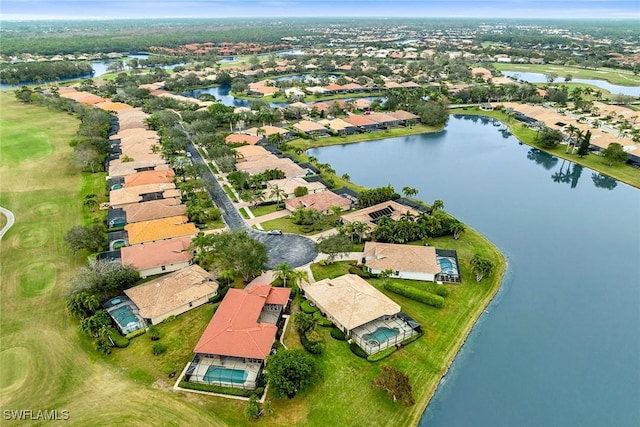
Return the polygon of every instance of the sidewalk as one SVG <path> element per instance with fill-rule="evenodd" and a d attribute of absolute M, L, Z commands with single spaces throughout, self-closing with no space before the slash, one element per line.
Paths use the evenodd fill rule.
<path fill-rule="evenodd" d="M 257 217 L 246 220 L 247 225 L 251 226 L 255 225 L 271 220 L 285 217 L 290 216 L 291 212 L 285 209 L 285 210 L 278 211 Z"/>

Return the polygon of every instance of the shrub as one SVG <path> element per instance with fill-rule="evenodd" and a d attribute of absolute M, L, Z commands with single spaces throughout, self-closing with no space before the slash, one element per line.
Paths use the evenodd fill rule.
<path fill-rule="evenodd" d="M 155 325 L 150 325 L 152 326 L 149 326 L 147 332 L 149 333 L 151 341 L 158 341 L 161 337 L 160 333 Z"/>
<path fill-rule="evenodd" d="M 323 316 L 321 312 L 319 310 L 313 313 L 313 318 L 316 323 L 320 326 L 325 327 L 329 327 L 333 326 L 333 324 L 330 320 Z"/>
<path fill-rule="evenodd" d="M 305 334 L 300 334 L 300 340 L 305 350 L 312 354 L 316 354 L 318 355 L 322 353 L 323 347 L 322 342 L 311 342 L 307 336 L 308 333 L 303 333 Z"/>
<path fill-rule="evenodd" d="M 165 319 L 164 319 L 162 323 L 169 323 L 175 320 L 177 317 L 176 315 L 172 315 L 170 316 Z"/>
<path fill-rule="evenodd" d="M 254 390 L 248 390 L 221 386 L 209 384 L 194 383 L 185 381 L 181 381 L 178 386 L 182 388 L 200 391 L 215 393 L 225 394 L 244 397 L 249 397 L 254 394 L 261 396 L 264 392 L 264 387 L 259 387 Z"/>
<path fill-rule="evenodd" d="M 252 394 L 249 400 L 248 405 L 245 410 L 245 415 L 249 420 L 254 421 L 260 417 L 261 413 L 261 405 L 256 395 Z"/>
<path fill-rule="evenodd" d="M 334 339 L 342 341 L 346 340 L 346 336 L 345 336 L 344 332 L 339 329 L 334 327 L 331 331 L 331 335 Z"/>
<path fill-rule="evenodd" d="M 437 308 L 442 308 L 444 305 L 444 298 L 441 296 L 416 288 L 401 283 L 388 281 L 384 288 L 392 292 Z"/>
<path fill-rule="evenodd" d="M 410 337 L 402 341 L 401 345 L 403 346 L 415 341 L 425 334 L 423 333 L 425 332 L 419 332 L 418 334 Z"/>
<path fill-rule="evenodd" d="M 229 290 L 230 286 L 223 286 L 219 288 L 218 293 L 209 299 L 210 304 L 211 303 L 216 303 L 221 301 Z"/>
<path fill-rule="evenodd" d="M 130 340 L 138 336 L 142 335 L 146 333 L 146 329 L 142 328 L 141 328 L 126 335 L 126 338 Z"/>
<path fill-rule="evenodd" d="M 152 347 L 153 353 L 155 355 L 159 355 L 165 353 L 167 349 L 167 347 L 163 344 L 159 342 L 155 342 Z"/>
<path fill-rule="evenodd" d="M 389 356 L 397 350 L 396 346 L 391 346 L 377 353 L 371 355 L 367 357 L 367 360 L 371 362 L 376 362 L 385 358 Z"/>
<path fill-rule="evenodd" d="M 300 305 L 302 311 L 307 314 L 312 314 L 320 310 L 319 309 L 319 308 L 314 305 L 315 306 L 311 306 L 312 302 L 308 300 L 304 300 Z"/>
<path fill-rule="evenodd" d="M 365 270 L 360 267 L 354 266 L 348 268 L 349 273 L 358 275 L 359 276 L 365 279 L 368 279 L 372 277 L 371 273 Z"/>
<path fill-rule="evenodd" d="M 113 328 L 109 328 L 108 330 L 109 336 L 114 345 L 119 348 L 124 348 L 128 346 L 129 344 L 129 339 L 121 335 Z"/>
<path fill-rule="evenodd" d="M 433 292 L 434 293 L 444 298 L 446 298 L 449 294 L 450 293 L 448 289 L 442 285 L 436 285 L 436 286 Z"/>
<path fill-rule="evenodd" d="M 310 225 L 304 225 L 300 227 L 300 231 L 303 233 L 311 233 L 313 230 L 314 232 L 314 227 Z"/>
<path fill-rule="evenodd" d="M 355 354 L 357 356 L 363 358 L 367 358 L 367 353 L 362 349 L 354 342 L 351 342 L 350 344 L 350 348 L 351 352 Z"/>

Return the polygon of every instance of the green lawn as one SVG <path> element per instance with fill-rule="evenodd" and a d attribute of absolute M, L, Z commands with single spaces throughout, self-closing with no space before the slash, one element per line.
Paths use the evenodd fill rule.
<path fill-rule="evenodd" d="M 423 325 L 425 335 L 382 361 L 374 363 L 356 357 L 349 349 L 346 343 L 332 339 L 329 334 L 330 329 L 318 328 L 325 338 L 325 352 L 316 358 L 323 378 L 314 388 L 291 400 L 273 400 L 274 418 L 280 423 L 318 426 L 331 425 L 360 425 L 364 419 L 367 426 L 401 426 L 417 424 L 428 401 L 435 391 L 441 377 L 464 341 L 471 328 L 499 287 L 506 264 L 500 252 L 475 231 L 469 229 L 458 241 L 448 237 L 429 240 L 435 247 L 457 249 L 464 280 L 461 285 L 446 285 L 451 294 L 445 298 L 445 308 L 437 309 L 388 292 L 381 288 L 381 279 L 368 280 L 401 306 L 404 311 Z M 384 393 L 371 388 L 370 382 L 380 371 L 380 366 L 389 364 L 406 373 L 410 378 L 417 404 L 407 409 L 388 400 Z M 491 258 L 496 264 L 496 271 L 479 284 L 471 279 L 469 260 L 477 252 Z M 311 265 L 316 280 L 343 274 L 348 270 L 349 262 L 338 262 L 325 267 Z M 285 337 L 285 344 L 298 347 L 297 334 L 290 328 Z M 415 286 L 420 286 L 420 282 L 411 282 Z M 314 402 L 308 405 L 304 401 Z"/>
<path fill-rule="evenodd" d="M 279 218 L 264 222 L 261 225 L 265 230 L 278 229 L 286 233 L 294 233 L 304 235 L 314 235 L 335 227 L 335 221 L 337 220 L 338 216 L 331 214 L 330 215 L 326 215 L 327 219 L 323 224 L 315 226 L 309 231 L 303 231 L 304 226 L 295 224 L 287 217 Z"/>
<path fill-rule="evenodd" d="M 592 169 L 602 174 L 612 177 L 635 187 L 640 188 L 640 170 L 621 163 L 615 164 L 611 166 L 600 156 L 594 154 L 590 154 L 581 158 L 575 154 L 565 153 L 566 145 L 558 145 L 556 148 L 550 149 L 543 148 L 535 142 L 536 132 L 518 121 L 511 119 L 505 114 L 497 110 L 489 111 L 482 111 L 477 108 L 455 110 L 460 114 L 478 114 L 496 118 L 508 126 L 511 133 L 524 143 L 549 153 L 553 155 L 573 162 Z"/>
<path fill-rule="evenodd" d="M 271 204 L 267 205 L 260 205 L 254 208 L 250 208 L 254 216 L 257 217 L 276 212 L 282 209 L 282 207 L 280 204 L 280 209 L 278 204 Z"/>
<path fill-rule="evenodd" d="M 594 79 L 606 80 L 613 84 L 621 85 L 636 86 L 640 85 L 640 76 L 635 76 L 630 71 L 622 70 L 599 68 L 597 70 L 566 66 L 547 64 L 542 65 L 530 64 L 521 64 L 493 63 L 494 67 L 500 71 L 527 72 L 546 74 L 552 73 L 557 74 L 559 78 L 563 78 L 570 74 L 573 78 Z"/>
<path fill-rule="evenodd" d="M 233 202 L 238 202 L 238 200 L 234 194 L 233 193 L 231 189 L 228 185 L 223 185 L 223 188 L 225 192 Z"/>

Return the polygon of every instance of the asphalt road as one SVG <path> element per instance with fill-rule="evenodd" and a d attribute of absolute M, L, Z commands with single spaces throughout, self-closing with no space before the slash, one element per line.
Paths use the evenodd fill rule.
<path fill-rule="evenodd" d="M 209 168 L 207 167 L 207 174 L 201 178 L 209 183 L 208 191 L 213 201 L 221 211 L 223 220 L 230 229 L 245 229 L 252 238 L 266 246 L 268 258 L 267 268 L 271 269 L 283 262 L 287 262 L 291 267 L 295 268 L 312 262 L 316 257 L 315 243 L 309 238 L 294 234 L 270 235 L 266 232 L 253 229 L 248 226 L 223 189 Z M 190 143 L 187 148 L 193 162 L 208 165 L 194 145 Z"/>

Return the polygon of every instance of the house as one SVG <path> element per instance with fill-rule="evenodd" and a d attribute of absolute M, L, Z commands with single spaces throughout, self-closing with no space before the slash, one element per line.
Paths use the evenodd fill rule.
<path fill-rule="evenodd" d="M 351 200 L 340 196 L 328 190 L 319 193 L 311 194 L 287 200 L 285 204 L 286 209 L 292 212 L 298 208 L 313 209 L 325 214 L 331 214 L 333 207 L 338 207 L 343 211 L 351 210 Z"/>
<path fill-rule="evenodd" d="M 350 135 L 355 134 L 359 132 L 359 128 L 358 127 L 347 122 L 339 118 L 331 120 L 326 119 L 318 121 L 320 123 L 341 135 Z"/>
<path fill-rule="evenodd" d="M 261 136 L 242 134 L 236 133 L 228 135 L 225 139 L 225 144 L 243 144 L 254 145 L 259 143 L 265 139 Z"/>
<path fill-rule="evenodd" d="M 171 168 L 166 170 L 161 170 L 145 171 L 125 176 L 124 179 L 124 187 L 132 187 L 151 184 L 172 183 L 175 175 L 174 171 Z"/>
<path fill-rule="evenodd" d="M 179 198 L 181 195 L 180 190 L 176 189 L 175 184 L 171 183 L 156 183 L 154 184 L 149 184 L 123 188 L 110 191 L 110 206 L 113 208 L 123 207 L 129 204 L 139 203 L 154 200 L 174 198 Z"/>
<path fill-rule="evenodd" d="M 364 116 L 358 115 L 350 115 L 343 120 L 352 125 L 356 126 L 360 129 L 364 131 L 370 131 L 377 130 L 380 126 L 378 122 L 370 119 Z"/>
<path fill-rule="evenodd" d="M 334 323 L 336 327 L 352 338 L 368 354 L 372 354 L 399 343 L 416 334 L 420 326 L 402 312 L 400 306 L 373 286 L 360 277 L 354 274 L 348 274 L 331 279 L 325 279 L 312 283 L 303 283 L 301 287 L 306 298 L 315 304 L 326 317 Z"/>
<path fill-rule="evenodd" d="M 386 128 L 392 126 L 399 126 L 402 121 L 394 116 L 383 113 L 373 112 L 367 116 L 367 118 L 378 123 L 379 123 L 380 127 Z"/>
<path fill-rule="evenodd" d="M 166 170 L 171 168 L 164 160 L 160 161 L 152 160 L 138 161 L 124 162 L 119 159 L 109 162 L 108 175 L 107 179 L 117 177 L 124 176 L 148 170 Z"/>
<path fill-rule="evenodd" d="M 266 359 L 270 353 L 279 328 L 284 323 L 282 315 L 288 305 L 291 289 L 275 287 L 268 285 L 254 285 L 244 289 L 229 289 L 194 349 L 195 356 L 192 362 L 187 366 L 185 380 L 192 382 L 221 385 L 249 389 L 255 388 Z"/>
<path fill-rule="evenodd" d="M 140 203 L 125 205 L 122 209 L 126 215 L 126 223 L 135 223 L 145 221 L 158 219 L 175 216 L 181 216 L 186 215 L 186 206 L 180 203 L 180 199 L 174 198 L 164 199 L 156 200 Z"/>
<path fill-rule="evenodd" d="M 341 187 L 343 188 L 331 190 L 335 193 L 339 195 L 342 197 L 348 198 L 352 203 L 352 207 L 357 206 L 359 202 L 358 197 L 359 197 L 358 193 L 351 189 L 346 187 Z"/>
<path fill-rule="evenodd" d="M 389 270 L 393 271 L 392 277 L 396 277 L 404 279 L 427 281 L 435 281 L 437 276 L 441 271 L 441 267 L 437 260 L 436 249 L 430 246 L 425 246 L 405 245 L 374 242 L 366 242 L 363 253 L 362 262 L 368 271 L 374 274 L 379 274 L 385 270 Z"/>
<path fill-rule="evenodd" d="M 192 263 L 194 254 L 192 249 L 190 249 L 192 238 L 188 237 L 181 237 L 183 238 L 172 239 L 149 243 L 143 245 L 127 246 L 120 249 L 122 265 L 132 265 L 139 273 L 142 279 L 154 275 L 178 270 L 188 266 Z"/>
<path fill-rule="evenodd" d="M 342 221 L 346 223 L 351 222 L 363 222 L 367 224 L 372 231 L 375 228 L 378 221 L 383 217 L 388 217 L 397 222 L 404 214 L 408 213 L 414 216 L 418 216 L 420 212 L 415 209 L 403 205 L 391 200 L 375 205 L 341 216 Z"/>
<path fill-rule="evenodd" d="M 306 175 L 307 171 L 288 158 L 281 158 L 271 155 L 270 157 L 266 157 L 251 161 L 240 162 L 236 164 L 236 169 L 240 171 L 244 171 L 252 175 L 264 172 L 269 169 L 280 169 L 285 175 L 285 177 L 301 177 Z"/>
<path fill-rule="evenodd" d="M 397 110 L 397 111 L 386 113 L 390 116 L 395 118 L 399 120 L 401 125 L 407 125 L 407 122 L 411 121 L 415 122 L 419 122 L 421 117 L 417 115 L 406 111 L 404 110 Z"/>
<path fill-rule="evenodd" d="M 182 237 L 194 237 L 199 231 L 193 223 L 188 223 L 188 216 L 175 216 L 151 220 L 128 224 L 124 227 L 128 235 L 128 241 L 130 245 L 143 244 L 148 242 L 152 242 Z"/>
<path fill-rule="evenodd" d="M 271 200 L 275 201 L 275 198 L 270 196 L 271 190 L 276 186 L 283 191 L 287 199 L 295 198 L 295 190 L 300 187 L 306 188 L 309 194 L 314 194 L 326 191 L 327 189 L 324 185 L 318 182 L 309 182 L 300 177 L 293 177 L 276 180 L 267 181 L 267 186 L 264 191 L 265 199 L 266 201 Z"/>
<path fill-rule="evenodd" d="M 260 127 L 255 127 L 247 129 L 245 133 L 249 135 L 257 135 L 255 136 L 263 135 L 268 138 L 270 136 L 276 133 L 280 134 L 287 140 L 292 138 L 293 136 L 289 130 L 274 126 L 268 125 Z"/>
<path fill-rule="evenodd" d="M 313 121 L 307 120 L 301 120 L 293 125 L 293 128 L 302 133 L 309 135 L 327 135 L 330 131 L 321 124 Z"/>
<path fill-rule="evenodd" d="M 196 265 L 192 265 L 123 291 L 126 295 L 138 308 L 139 315 L 149 324 L 158 324 L 170 316 L 177 316 L 206 303 L 218 293 L 218 284 L 207 271 Z"/>
<path fill-rule="evenodd" d="M 264 158 L 273 157 L 271 152 L 262 146 L 254 145 L 249 145 L 245 146 L 236 147 L 235 150 L 238 161 L 253 161 Z"/>

